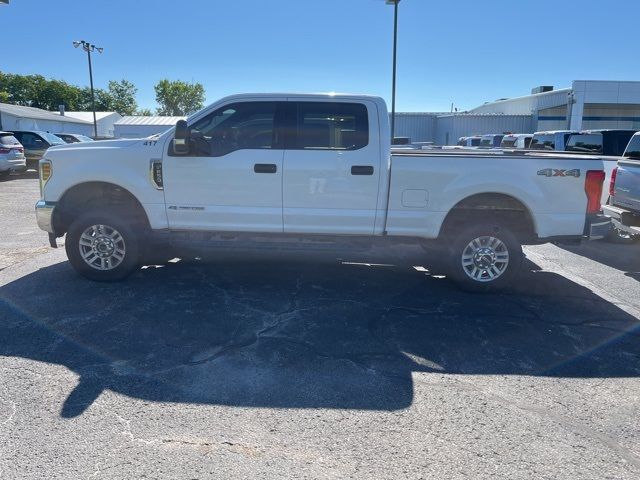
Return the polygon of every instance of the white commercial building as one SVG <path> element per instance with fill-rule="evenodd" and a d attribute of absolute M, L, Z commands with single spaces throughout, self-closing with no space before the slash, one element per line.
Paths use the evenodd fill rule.
<path fill-rule="evenodd" d="M 188 117 L 176 116 L 124 116 L 114 124 L 115 137 L 120 138 L 142 138 L 161 133 L 174 126 L 180 120 L 186 119 Z"/>
<path fill-rule="evenodd" d="M 89 136 L 93 135 L 93 123 L 85 121 L 80 119 L 68 117 L 37 108 L 10 104 L 0 103 L 0 130 L 8 131 L 21 130 L 35 130 L 44 131 L 52 133 L 74 133 Z"/>
<path fill-rule="evenodd" d="M 100 137 L 115 137 L 115 131 L 114 124 L 124 117 L 116 112 L 100 112 L 96 112 L 97 136 Z M 81 111 L 66 111 L 62 114 L 66 117 L 82 120 L 93 124 L 93 112 Z M 54 113 L 60 114 L 58 111 Z"/>
<path fill-rule="evenodd" d="M 487 103 L 470 111 L 472 113 L 522 115 L 532 115 L 535 131 L 569 129 L 575 130 L 598 129 L 640 129 L 640 81 L 595 81 L 577 80 L 572 82 L 572 87 L 559 90 L 552 90 L 520 97 Z"/>
<path fill-rule="evenodd" d="M 408 136 L 413 141 L 432 141 L 438 144 L 453 145 L 462 136 L 490 133 L 532 133 L 536 131 L 561 130 L 612 129 L 640 129 L 640 81 L 601 81 L 575 80 L 571 87 L 556 90 L 552 87 L 539 87 L 534 89 L 530 95 L 488 102 L 467 112 L 445 113 L 398 113 L 396 119 L 396 136 Z"/>

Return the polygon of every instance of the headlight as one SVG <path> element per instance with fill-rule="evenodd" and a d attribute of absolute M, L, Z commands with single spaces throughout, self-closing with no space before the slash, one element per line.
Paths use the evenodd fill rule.
<path fill-rule="evenodd" d="M 40 160 L 39 165 L 40 190 L 40 194 L 43 195 L 43 190 L 45 185 L 52 175 L 52 163 L 48 160 Z"/>

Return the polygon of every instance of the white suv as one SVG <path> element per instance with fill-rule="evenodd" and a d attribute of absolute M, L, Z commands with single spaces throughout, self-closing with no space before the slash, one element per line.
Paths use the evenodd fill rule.
<path fill-rule="evenodd" d="M 12 133 L 0 131 L 0 176 L 9 175 L 11 172 L 26 171 L 26 160 L 22 144 L 14 137 Z"/>

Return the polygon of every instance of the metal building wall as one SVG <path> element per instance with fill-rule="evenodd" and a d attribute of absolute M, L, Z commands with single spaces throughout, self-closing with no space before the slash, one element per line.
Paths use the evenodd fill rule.
<path fill-rule="evenodd" d="M 436 131 L 437 113 L 396 113 L 395 134 L 396 137 L 409 137 L 412 142 L 420 142 L 435 141 Z"/>
<path fill-rule="evenodd" d="M 463 114 L 442 115 L 437 119 L 436 138 L 436 144 L 441 145 L 454 145 L 457 141 L 459 137 L 472 135 L 495 134 L 507 132 L 518 133 L 533 133 L 534 129 L 533 115 L 485 115 Z"/>
<path fill-rule="evenodd" d="M 74 133 L 89 136 L 93 135 L 93 125 L 89 124 L 58 121 L 46 119 L 20 117 L 4 112 L 0 112 L 1 118 L 1 129 L 6 131 L 19 130 L 37 130 L 46 131 L 52 133 Z"/>

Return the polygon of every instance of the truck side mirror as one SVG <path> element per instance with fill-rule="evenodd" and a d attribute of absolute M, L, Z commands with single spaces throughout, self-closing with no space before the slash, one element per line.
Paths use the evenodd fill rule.
<path fill-rule="evenodd" d="M 179 120 L 176 125 L 173 143 L 173 151 L 175 155 L 188 155 L 190 151 L 190 135 L 188 126 L 186 120 Z"/>

